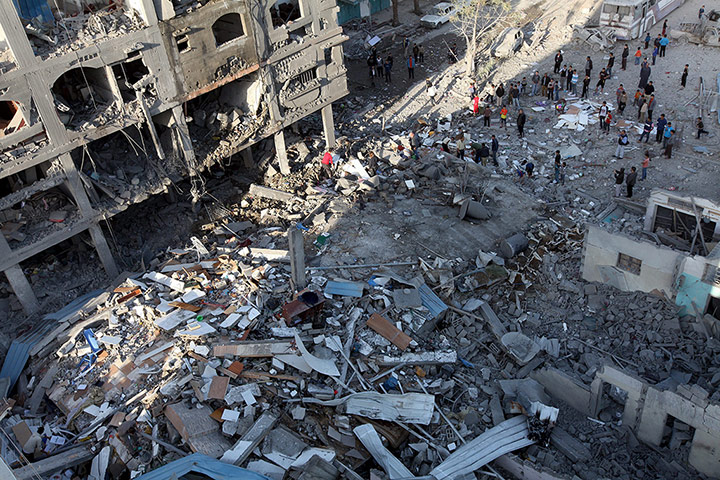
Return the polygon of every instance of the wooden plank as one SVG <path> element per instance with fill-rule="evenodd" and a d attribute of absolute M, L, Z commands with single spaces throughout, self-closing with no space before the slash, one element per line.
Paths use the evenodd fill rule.
<path fill-rule="evenodd" d="M 208 394 L 208 399 L 216 399 L 220 400 L 224 399 L 229 384 L 230 378 L 222 376 L 216 376 L 212 378 L 210 388 Z"/>
<path fill-rule="evenodd" d="M 367 322 L 367 326 L 369 327 L 389 341 L 399 348 L 404 351 L 412 340 L 409 336 L 396 327 L 386 319 L 377 313 L 373 313 Z"/>
<path fill-rule="evenodd" d="M 183 302 L 175 301 L 173 302 L 169 302 L 168 305 L 174 307 L 175 307 L 197 313 L 198 312 L 202 309 L 202 307 L 189 304 Z"/>
<path fill-rule="evenodd" d="M 219 366 L 215 369 L 219 372 L 233 379 L 237 379 L 238 375 L 235 373 L 221 366 Z"/>

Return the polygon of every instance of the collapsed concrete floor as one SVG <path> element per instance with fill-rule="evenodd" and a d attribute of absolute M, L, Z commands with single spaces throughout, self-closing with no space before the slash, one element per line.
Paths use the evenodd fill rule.
<path fill-rule="evenodd" d="M 412 475 L 443 479 L 441 467 L 454 466 L 452 453 L 515 418 L 529 413 L 533 401 L 559 409 L 550 438 L 500 456 L 465 478 L 693 478 L 720 477 L 717 447 L 720 434 L 720 343 L 702 333 L 695 315 L 679 316 L 680 308 L 662 294 L 624 291 L 580 279 L 585 224 L 598 222 L 609 208 L 622 210 L 602 229 L 630 234 L 641 232 L 644 222 L 631 203 L 610 198 L 613 144 L 591 128 L 584 134 L 552 129 L 557 120 L 550 110 L 533 114 L 526 144 L 498 128 L 496 114 L 490 131 L 482 131 L 467 110 L 466 87 L 456 68 L 446 66 L 440 85 L 453 83 L 434 107 L 417 84 L 404 97 L 368 107 L 367 98 L 384 98 L 370 88 L 342 103 L 338 154 L 344 158 L 333 182 L 320 182 L 321 126 L 310 123 L 301 138 L 288 139 L 293 173 L 279 176 L 269 151 L 256 155 L 258 175 L 216 172 L 207 189 L 214 194 L 195 215 L 190 207 L 160 198 L 113 222 L 129 274 L 114 280 L 98 277 L 75 291 L 110 285 L 105 291 L 57 313 L 32 347 L 30 362 L 19 377 L 2 425 L 12 442 L 35 442 L 34 433 L 47 440 L 33 467 L 47 475 L 69 467 L 81 478 L 93 473 L 147 472 L 195 451 L 277 478 L 402 478 L 389 453 Z M 647 190 L 640 188 L 639 200 L 657 186 L 678 185 L 686 193 L 717 200 L 716 124 L 702 157 L 689 151 L 695 143 L 686 131 L 676 157 L 651 170 Z M 465 162 L 437 147 L 461 128 L 475 141 L 500 134 L 505 171 Z M 294 295 L 288 230 L 303 232 L 309 290 L 324 298 L 323 308 L 300 320 L 289 310 L 301 304 Z M 565 187 L 552 183 L 552 154 L 556 147 L 579 145 L 586 157 L 567 159 L 572 168 Z M 534 157 L 539 176 L 515 182 L 512 162 Z M 468 196 L 483 205 L 490 219 L 460 219 L 457 215 Z M 410 129 L 433 141 L 414 160 L 406 155 Z M 90 327 L 102 348 L 90 369 L 78 364 L 92 352 L 82 331 Z M 508 238 L 521 231 L 529 241 L 526 250 L 501 257 Z M 368 438 L 367 424 L 384 437 L 387 454 Z M 348 393 L 374 390 L 375 409 Z M 551 57 L 562 38 L 550 37 L 543 50 Z M 507 70 L 522 57 L 500 67 L 494 75 L 510 77 Z M 587 47 L 573 47 L 568 54 L 584 59 Z M 393 399 L 410 394 L 403 408 L 393 409 Z M 55 462 L 64 451 L 79 462 Z M 27 467 L 15 471 L 19 479 L 33 471 Z M 320 403 L 342 397 L 342 405 Z"/>

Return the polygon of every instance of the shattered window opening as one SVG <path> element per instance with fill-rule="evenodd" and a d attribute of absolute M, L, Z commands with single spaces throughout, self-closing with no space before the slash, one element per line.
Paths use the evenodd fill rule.
<path fill-rule="evenodd" d="M 720 269 L 715 265 L 709 264 L 705 264 L 703 275 L 703 282 L 711 285 L 720 287 Z"/>
<path fill-rule="evenodd" d="M 212 27 L 213 34 L 216 42 L 216 46 L 221 46 L 231 41 L 244 35 L 243 23 L 241 15 L 237 13 L 229 13 L 216 20 Z"/>
<path fill-rule="evenodd" d="M 618 253 L 617 267 L 628 272 L 636 275 L 640 275 L 641 270 L 642 260 L 636 258 L 626 254 Z"/>
<path fill-rule="evenodd" d="M 290 23 L 302 17 L 302 12 L 299 0 L 278 0 L 270 9 L 271 18 L 273 27 L 276 28 Z"/>
<path fill-rule="evenodd" d="M 62 74 L 54 83 L 52 89 L 55 98 L 57 111 L 63 123 L 72 127 L 77 127 L 86 124 L 87 120 L 109 105 L 113 103 L 115 99 L 110 85 L 110 81 L 104 68 L 77 67 Z"/>
<path fill-rule="evenodd" d="M 188 36 L 183 34 L 177 37 L 175 37 L 176 45 L 178 49 L 179 52 L 182 53 L 187 52 L 191 50 L 189 43 Z"/>
<path fill-rule="evenodd" d="M 141 57 L 134 60 L 117 64 L 113 66 L 113 72 L 124 101 L 133 101 L 136 97 L 135 91 L 132 86 L 150 73 Z"/>
<path fill-rule="evenodd" d="M 0 136 L 4 136 L 13 133 L 27 125 L 27 124 L 21 110 L 19 103 L 11 100 L 0 101 Z"/>

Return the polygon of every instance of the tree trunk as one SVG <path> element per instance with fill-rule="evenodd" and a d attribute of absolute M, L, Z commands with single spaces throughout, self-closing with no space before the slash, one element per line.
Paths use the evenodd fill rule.
<path fill-rule="evenodd" d="M 422 11 L 420 9 L 420 1 L 418 0 L 413 0 L 414 9 L 414 13 L 419 16 L 422 15 Z"/>
<path fill-rule="evenodd" d="M 392 0 L 393 16 L 392 25 L 395 26 L 399 25 L 399 13 L 398 6 L 399 0 Z"/>
<path fill-rule="evenodd" d="M 467 76 L 471 77 L 474 75 L 475 65 L 475 61 L 476 51 L 477 47 L 473 47 L 468 43 L 465 58 L 465 72 Z"/>

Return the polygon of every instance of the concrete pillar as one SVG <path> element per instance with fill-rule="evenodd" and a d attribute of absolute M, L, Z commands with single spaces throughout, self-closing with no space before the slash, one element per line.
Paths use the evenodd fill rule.
<path fill-rule="evenodd" d="M 21 304 L 26 314 L 31 315 L 39 310 L 39 303 L 33 291 L 31 286 L 19 265 L 14 265 L 4 271 L 6 277 L 10 285 Z"/>
<path fill-rule="evenodd" d="M 36 312 L 39 308 L 39 303 L 33 291 L 31 286 L 19 265 L 19 264 L 8 266 L 4 272 L 13 291 L 18 298 L 26 314 L 30 315 Z M 3 234 L 0 234 L 0 258 L 5 259 L 12 259 L 15 255 L 10 248 L 8 243 Z"/>
<path fill-rule="evenodd" d="M 286 175 L 290 174 L 290 168 L 286 148 L 283 130 L 281 130 L 274 134 L 275 149 L 279 162 L 280 170 L 282 174 Z"/>
<path fill-rule="evenodd" d="M 688 462 L 696 469 L 700 472 L 711 477 L 717 477 L 720 472 L 720 436 L 711 434 L 702 428 L 696 428 L 688 458 Z"/>
<path fill-rule="evenodd" d="M 121 110 L 124 111 L 124 103 L 121 91 L 114 73 L 112 67 L 106 64 L 105 68 L 105 72 L 108 79 L 109 86 L 115 100 L 116 105 L 118 105 Z"/>
<path fill-rule="evenodd" d="M 98 213 L 93 209 L 71 156 L 69 153 L 61 154 L 59 158 L 67 177 L 66 184 L 76 202 L 83 217 L 88 218 L 94 218 Z M 103 233 L 97 222 L 94 221 L 88 229 L 91 236 L 99 258 L 108 275 L 113 278 L 119 273 L 113 257 Z"/>
<path fill-rule="evenodd" d="M 136 90 L 136 97 L 140 106 L 143 111 L 149 131 L 159 159 L 164 161 L 165 155 L 160 142 L 160 139 L 157 133 L 153 120 L 142 93 L 138 90 Z"/>
<path fill-rule="evenodd" d="M 307 282 L 305 269 L 304 246 L 304 239 L 303 232 L 294 226 L 288 229 L 289 252 L 291 267 L 291 280 L 292 288 L 296 291 L 301 290 L 307 286 Z"/>
<path fill-rule="evenodd" d="M 334 121 L 332 109 L 332 104 L 329 104 L 321 109 L 321 115 L 322 117 L 324 134 L 326 142 L 326 148 L 328 149 L 335 146 L 336 141 L 335 136 Z"/>
<path fill-rule="evenodd" d="M 32 65 L 38 61 L 33 51 L 22 24 L 17 13 L 13 0 L 0 0 L 0 27 L 4 34 L 7 43 L 15 59 L 15 64 L 21 68 Z"/>
<path fill-rule="evenodd" d="M 591 382 L 590 389 L 590 397 L 589 414 L 592 418 L 596 418 L 600 411 L 602 406 L 602 401 L 603 387 L 604 383 L 601 379 L 597 377 Z"/>
<path fill-rule="evenodd" d="M 654 388 L 648 388 L 643 407 L 637 432 L 637 438 L 652 445 L 658 446 L 662 441 L 664 430 L 668 415 L 664 404 L 662 392 Z"/>
<path fill-rule="evenodd" d="M 100 260 L 108 276 L 113 279 L 119 275 L 119 272 L 110 249 L 100 226 L 98 223 L 93 223 L 88 229 Z"/>
<path fill-rule="evenodd" d="M 196 158 L 194 152 L 191 139 L 186 121 L 185 116 L 180 105 L 172 108 L 172 113 L 177 133 L 180 140 L 180 147 L 182 150 L 186 161 L 191 165 L 195 165 Z"/>
<path fill-rule="evenodd" d="M 246 168 L 252 168 L 254 165 L 254 161 L 252 152 L 251 147 L 248 147 L 241 151 L 241 155 L 243 159 L 243 163 Z"/>

